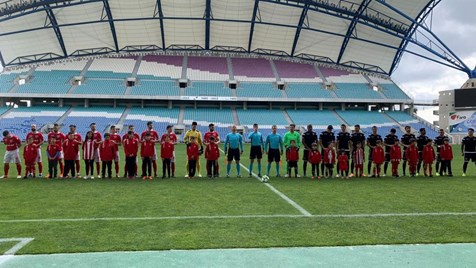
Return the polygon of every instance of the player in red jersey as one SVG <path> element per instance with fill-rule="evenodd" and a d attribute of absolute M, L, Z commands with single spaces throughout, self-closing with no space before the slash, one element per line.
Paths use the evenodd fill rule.
<path fill-rule="evenodd" d="M 419 158 L 417 144 L 416 139 L 412 138 L 411 140 L 410 138 L 410 145 L 406 148 L 405 153 L 407 160 L 409 164 L 411 178 L 416 176 L 416 172 L 418 159 Z"/>
<path fill-rule="evenodd" d="M 124 151 L 126 159 L 126 168 L 124 177 L 128 177 L 129 179 L 133 179 L 136 173 L 137 161 L 137 156 L 140 140 L 136 138 L 135 139 L 134 132 L 129 130 L 128 134 L 128 138 L 124 139 L 123 138 L 123 143 Z"/>
<path fill-rule="evenodd" d="M 37 146 L 38 152 L 36 162 L 38 166 L 39 175 L 37 176 L 42 177 L 42 173 L 43 169 L 42 161 L 41 146 L 42 145 L 44 141 L 43 134 L 38 131 L 37 132 L 37 128 L 36 124 L 32 124 L 31 127 L 31 132 L 27 134 L 26 139 L 27 141 L 30 137 L 33 138 L 33 144 Z"/>
<path fill-rule="evenodd" d="M 385 152 L 383 146 L 383 144 L 381 140 L 377 140 L 377 144 L 376 145 L 372 150 L 372 161 L 374 164 L 374 175 L 371 177 L 380 177 L 381 169 L 381 167 L 383 163 L 385 160 Z"/>
<path fill-rule="evenodd" d="M 65 166 L 64 173 L 62 178 L 70 178 L 75 177 L 76 173 L 75 166 L 75 160 L 80 150 L 79 149 L 79 144 L 80 144 L 74 137 L 74 133 L 70 132 L 69 134 L 68 132 L 68 137 L 63 143 L 63 150 L 64 154 Z M 69 172 L 71 172 L 71 177 L 69 176 Z"/>
<path fill-rule="evenodd" d="M 139 134 L 135 132 L 135 126 L 133 125 L 129 125 L 128 128 L 128 132 L 122 136 L 122 142 L 124 143 L 125 140 L 129 138 L 129 132 L 132 132 L 133 138 L 137 139 L 140 143 L 141 139 L 141 138 Z M 132 174 L 128 174 L 128 162 L 126 161 L 124 168 L 124 176 L 122 177 L 130 177 L 131 175 Z M 136 160 L 135 162 L 135 168 L 134 166 L 135 173 L 131 176 L 136 176 L 137 174 L 137 170 L 138 168 Z"/>
<path fill-rule="evenodd" d="M 318 149 L 318 145 L 315 141 L 311 146 L 312 148 L 313 149 L 309 150 L 308 157 L 309 158 L 307 158 L 310 163 L 312 167 L 312 179 L 318 178 L 319 181 L 321 177 L 320 178 L 319 166 L 322 160 L 322 158 L 321 154 Z"/>
<path fill-rule="evenodd" d="M 214 137 L 214 142 L 219 145 L 220 141 L 219 133 L 215 131 L 213 122 L 212 124 L 211 122 L 209 125 L 209 131 L 204 134 L 204 144 L 207 145 L 210 143 L 210 138 L 213 137 Z M 216 173 L 219 174 L 219 165 L 217 165 L 216 168 Z"/>
<path fill-rule="evenodd" d="M 215 178 L 219 177 L 218 169 L 219 163 L 218 158 L 220 157 L 220 153 L 218 145 L 215 141 L 215 137 L 214 136 L 210 136 L 208 140 L 208 143 L 206 143 L 205 156 L 206 161 L 207 159 L 207 176 L 210 178 L 214 177 Z"/>
<path fill-rule="evenodd" d="M 107 132 L 104 136 L 104 140 L 99 144 L 99 149 L 100 157 L 102 161 L 102 177 L 106 179 L 106 168 L 107 170 L 107 175 L 110 180 L 112 177 L 112 164 L 113 160 L 117 157 L 117 151 L 116 147 L 118 148 L 116 143 L 111 139 L 111 134 Z M 115 131 L 115 126 L 114 129 Z"/>
<path fill-rule="evenodd" d="M 57 164 L 61 156 L 62 148 L 62 146 L 57 144 L 56 139 L 55 137 L 51 137 L 50 139 L 49 137 L 49 143 L 47 147 L 48 167 L 49 173 L 48 171 L 49 176 L 48 177 L 49 179 L 53 179 L 57 177 Z"/>
<path fill-rule="evenodd" d="M 176 135 L 173 131 L 173 127 L 172 125 L 168 125 L 166 129 L 166 133 L 163 134 L 161 138 L 161 143 L 163 143 L 164 142 L 166 137 L 168 136 L 170 140 L 170 142 L 174 144 L 174 145 L 178 143 L 178 139 Z M 171 159 L 171 168 L 172 178 L 176 177 L 175 176 L 175 146 L 174 148 L 173 155 Z"/>
<path fill-rule="evenodd" d="M 440 150 L 440 155 L 442 163 L 442 164 L 439 172 L 442 177 L 445 173 L 448 176 L 452 177 L 453 176 L 452 171 L 451 161 L 453 160 L 453 153 L 451 145 L 449 143 L 449 138 L 445 137 L 443 142 L 444 142 Z"/>
<path fill-rule="evenodd" d="M 60 154 L 58 158 L 57 159 L 58 164 L 59 162 L 60 172 L 60 177 L 64 170 L 64 165 L 63 160 L 64 156 L 62 150 L 62 145 L 66 137 L 63 133 L 59 131 L 59 124 L 55 123 L 53 127 L 53 131 L 51 131 L 48 135 L 48 143 L 50 143 L 51 139 L 54 138 L 55 138 L 56 144 L 59 146 L 60 150 Z"/>
<path fill-rule="evenodd" d="M 291 140 L 290 145 L 291 146 L 286 149 L 286 157 L 288 169 L 287 170 L 288 177 L 291 177 L 291 171 L 293 167 L 294 169 L 295 177 L 298 177 L 298 167 L 297 163 L 299 160 L 299 149 L 296 145 L 296 142 L 293 140 Z"/>
<path fill-rule="evenodd" d="M 170 135 L 166 134 L 164 134 L 165 136 L 166 137 L 162 136 L 161 140 L 163 139 L 163 141 L 161 141 L 161 149 L 162 167 L 162 178 L 165 178 L 166 170 L 169 178 L 171 177 L 171 162 L 174 156 L 174 152 L 175 142 L 173 141 L 172 140 Z"/>
<path fill-rule="evenodd" d="M 98 178 L 101 178 L 100 172 L 101 164 L 100 166 L 101 161 L 99 151 L 99 145 L 102 140 L 102 136 L 100 132 L 96 130 L 96 123 L 91 123 L 90 125 L 90 129 L 93 134 L 93 138 L 96 142 L 95 145 L 94 160 L 96 164 L 96 167 Z"/>
<path fill-rule="evenodd" d="M 326 178 L 331 178 L 333 177 L 333 173 L 334 165 L 336 161 L 336 155 L 333 142 L 328 143 L 328 147 L 324 149 L 322 156 L 323 161 L 322 162 L 324 163 L 326 170 L 322 172 Z"/>
<path fill-rule="evenodd" d="M 353 146 L 351 154 L 353 158 L 353 161 L 355 169 L 355 176 L 358 177 L 362 177 L 363 173 L 363 169 L 365 160 L 365 152 L 363 148 L 362 147 L 362 143 L 360 142 L 356 142 L 358 143 L 353 144 Z"/>
<path fill-rule="evenodd" d="M 196 137 L 192 136 L 190 137 L 190 141 L 187 145 L 187 147 L 188 171 L 187 169 L 189 179 L 193 179 L 195 175 L 196 170 L 197 166 L 197 161 L 199 161 L 200 152 L 198 144 L 195 142 L 195 138 Z"/>
<path fill-rule="evenodd" d="M 3 133 L 3 143 L 6 145 L 6 149 L 4 157 L 4 175 L 0 176 L 0 179 L 7 178 L 8 178 L 9 166 L 10 163 L 15 163 L 17 168 L 17 174 L 18 172 L 17 178 L 21 178 L 21 163 L 19 153 L 19 148 L 21 147 L 21 143 L 20 139 L 16 136 L 11 134 L 9 131 L 5 130 Z"/>
<path fill-rule="evenodd" d="M 120 135 L 116 133 L 118 133 L 118 129 L 114 125 L 110 127 L 110 139 L 115 145 L 116 156 L 115 157 L 113 160 L 114 162 L 116 178 L 120 177 L 119 176 L 119 163 L 120 159 L 119 146 L 121 146 L 122 142 L 121 144 L 122 139 Z"/>
<path fill-rule="evenodd" d="M 433 145 L 433 141 L 430 139 L 427 140 L 427 145 L 424 146 L 422 154 L 424 166 L 424 176 L 430 175 L 428 176 L 433 177 L 432 170 L 433 172 L 432 167 L 434 160 L 435 162 L 436 156 L 435 151 L 432 145 Z M 429 172 L 429 174 L 427 174 L 427 169 Z"/>
<path fill-rule="evenodd" d="M 73 139 L 81 145 L 82 143 L 82 138 L 81 134 L 77 133 L 76 129 L 76 125 L 70 125 L 69 128 L 70 128 L 70 132 L 73 133 Z M 75 159 L 75 164 L 76 172 L 78 175 L 79 178 L 80 176 L 80 162 L 81 156 L 80 158 L 80 153 L 78 150 L 78 154 L 76 158 Z M 68 138 L 66 134 L 65 136 L 66 140 Z M 93 174 L 93 172 L 90 173 Z"/>
<path fill-rule="evenodd" d="M 338 166 L 338 170 L 342 178 L 347 179 L 349 178 L 349 158 L 345 150 L 341 150 L 340 153 L 340 155 L 338 157 L 338 162 L 337 160 Z"/>
<path fill-rule="evenodd" d="M 148 122 L 147 123 L 147 129 L 142 133 L 141 137 L 141 141 L 143 141 L 147 132 L 148 133 L 150 134 L 150 140 L 154 142 L 154 144 L 157 142 L 159 142 L 159 136 L 157 132 L 153 128 L 153 123 L 154 122 L 150 121 Z M 154 176 L 157 177 L 157 164 L 156 162 L 157 158 L 157 154 L 154 146 L 154 154 L 151 158 L 153 168 L 154 172 Z"/>
<path fill-rule="evenodd" d="M 393 177 L 397 178 L 399 177 L 398 172 L 398 168 L 399 164 L 402 159 L 402 150 L 399 144 L 399 142 L 397 138 L 395 138 L 395 142 L 394 145 L 391 146 L 390 153 L 390 158 L 392 165 L 392 176 L 395 176 Z"/>
<path fill-rule="evenodd" d="M 143 180 L 147 179 L 152 180 L 151 164 L 151 160 L 152 158 L 155 154 L 155 140 L 152 140 L 151 134 L 147 132 L 144 136 L 144 140 L 142 141 L 141 142 L 141 147 L 142 169 L 142 176 Z"/>
<path fill-rule="evenodd" d="M 24 148 L 23 155 L 25 162 L 25 175 L 24 177 L 25 179 L 29 177 L 35 177 L 35 164 L 38 157 L 38 150 L 37 146 L 33 143 L 33 137 L 30 136 L 27 140 L 27 144 Z"/>

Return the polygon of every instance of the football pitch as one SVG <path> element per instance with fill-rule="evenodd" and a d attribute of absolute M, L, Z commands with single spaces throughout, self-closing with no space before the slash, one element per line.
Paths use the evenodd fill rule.
<path fill-rule="evenodd" d="M 273 163 L 270 181 L 266 184 L 253 177 L 249 178 L 246 170 L 242 167 L 242 178 L 236 178 L 236 168 L 233 163 L 231 178 L 224 178 L 226 167 L 223 154 L 220 159 L 220 179 L 205 178 L 185 179 L 185 145 L 176 145 L 177 165 L 176 178 L 167 179 L 155 178 L 151 181 L 131 180 L 122 178 L 86 180 L 80 179 L 59 180 L 33 179 L 24 180 L 16 179 L 16 170 L 11 166 L 9 179 L 0 181 L 0 252 L 4 253 L 18 242 L 1 240 L 9 238 L 34 238 L 15 254 L 36 254 L 195 249 L 262 248 L 403 244 L 476 243 L 476 166 L 471 163 L 466 177 L 461 176 L 462 157 L 457 154 L 459 148 L 454 148 L 456 158 L 453 162 L 454 177 L 409 177 L 355 178 L 348 180 L 338 178 L 315 180 L 308 178 L 274 178 L 275 170 Z M 242 157 L 244 166 L 248 167 L 249 146 Z M 202 167 L 201 174 L 206 174 L 203 156 L 201 162 Z M 160 176 L 162 164 L 158 163 Z M 285 174 L 283 164 L 280 174 Z M 298 163 L 301 175 L 302 163 Z M 123 163 L 119 174 L 123 174 Z M 44 173 L 48 170 L 45 162 Z"/>

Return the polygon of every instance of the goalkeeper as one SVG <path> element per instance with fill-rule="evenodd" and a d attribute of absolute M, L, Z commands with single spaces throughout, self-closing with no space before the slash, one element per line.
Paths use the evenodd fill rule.
<path fill-rule="evenodd" d="M 185 133 L 183 141 L 187 144 L 190 142 L 195 142 L 200 148 L 200 156 L 203 152 L 203 145 L 201 132 L 197 130 L 197 122 L 192 122 L 192 126 L 190 130 L 189 130 Z M 196 162 L 196 170 L 198 174 L 198 177 L 202 177 L 201 173 L 200 172 L 200 158 L 198 158 Z M 189 167 L 188 160 L 186 166 L 187 173 L 184 177 L 188 177 L 188 173 Z M 191 137 L 194 137 L 194 141 L 192 141 Z"/>

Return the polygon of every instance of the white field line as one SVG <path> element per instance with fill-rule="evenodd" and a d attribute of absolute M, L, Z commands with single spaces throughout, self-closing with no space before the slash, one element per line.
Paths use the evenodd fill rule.
<path fill-rule="evenodd" d="M 298 210 L 302 215 L 307 216 L 311 216 L 312 214 L 310 213 L 294 201 L 278 190 L 274 187 L 268 183 L 265 183 L 265 187 L 266 186 L 272 191 L 287 202 L 289 204 Z M 250 171 L 246 166 L 241 163 L 241 160 L 239 165 L 249 173 Z M 256 174 L 252 172 L 251 175 L 261 182 L 261 180 Z M 225 154 L 227 154 L 221 149 L 220 147 L 220 151 Z"/>
<path fill-rule="evenodd" d="M 2 255 L 0 255 L 0 267 L 3 263 L 7 263 L 6 262 L 14 257 L 13 255 L 26 245 L 34 239 L 32 238 L 6 238 L 4 239 L 0 239 L 0 243 L 5 242 L 18 242 L 18 243 L 7 251 Z"/>
<path fill-rule="evenodd" d="M 193 216 L 174 216 L 152 217 L 112 217 L 92 218 L 88 218 L 42 219 L 29 219 L 7 220 L 0 220 L 0 223 L 27 223 L 70 222 L 83 222 L 106 221 L 148 221 L 171 220 L 202 220 L 225 219 L 264 219 L 287 218 L 304 218 L 302 219 L 311 218 L 315 219 L 338 218 L 379 218 L 402 217 L 428 217 L 451 216 L 476 216 L 476 212 L 429 212 L 427 213 L 388 213 L 366 214 L 332 214 L 310 215 L 311 216 L 303 215 L 245 215 L 227 215 Z"/>

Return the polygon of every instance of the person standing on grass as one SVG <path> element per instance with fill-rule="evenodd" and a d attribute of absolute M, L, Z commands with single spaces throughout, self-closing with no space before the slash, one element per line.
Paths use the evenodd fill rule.
<path fill-rule="evenodd" d="M 187 145 L 187 160 L 188 171 L 187 169 L 188 177 L 189 179 L 193 179 L 195 175 L 197 166 L 197 162 L 199 158 L 200 154 L 200 151 L 197 143 L 195 140 L 195 136 L 190 136 L 190 141 Z"/>
<path fill-rule="evenodd" d="M 289 131 L 284 134 L 283 139 L 285 149 L 287 149 L 290 147 L 291 143 L 291 141 L 294 141 L 297 148 L 300 148 L 301 144 L 301 139 L 300 135 L 298 131 L 295 131 L 295 124 L 290 124 L 289 129 Z M 290 175 L 286 174 L 285 177 L 287 177 Z M 298 175 L 297 173 L 297 177 L 300 177 L 299 173 Z M 288 171 L 288 166 L 286 168 Z"/>
<path fill-rule="evenodd" d="M 153 129 L 153 123 L 154 122 L 151 121 L 147 122 L 147 129 L 142 133 L 141 138 L 142 142 L 144 139 L 146 134 L 149 133 L 150 137 L 150 142 L 151 140 L 154 144 L 160 141 L 158 132 Z M 154 177 L 157 177 L 157 162 L 156 164 L 157 157 L 157 153 L 155 147 L 154 148 L 154 153 L 151 157 L 151 161 L 154 173 Z"/>
<path fill-rule="evenodd" d="M 333 126 L 329 124 L 326 130 L 326 131 L 321 132 L 319 138 L 319 144 L 321 148 L 321 154 L 324 160 L 325 156 L 324 153 L 325 149 L 327 149 L 330 143 L 332 143 L 336 141 L 335 136 L 333 132 Z M 325 168 L 325 161 L 323 161 L 322 160 L 321 169 L 324 175 L 326 169 Z"/>
<path fill-rule="evenodd" d="M 84 142 L 82 144 L 83 155 L 83 159 L 85 163 L 85 171 L 86 173 L 83 179 L 94 179 L 94 155 L 96 142 L 95 142 L 93 133 L 89 130 L 86 134 Z"/>
<path fill-rule="evenodd" d="M 351 148 L 355 147 L 354 146 L 354 144 L 361 143 L 362 147 L 363 148 L 365 152 L 365 140 L 366 142 L 365 134 L 361 132 L 361 130 L 360 125 L 356 124 L 355 126 L 354 124 L 354 131 L 351 135 Z M 350 177 L 353 177 L 354 175 L 354 163 L 351 163 L 351 168 L 350 166 L 351 172 Z M 370 170 L 368 168 L 368 174 L 370 174 Z M 365 174 L 362 174 L 362 176 L 365 176 Z M 370 160 L 370 155 L 369 158 Z"/>
<path fill-rule="evenodd" d="M 371 177 L 375 178 L 375 177 L 379 178 L 381 173 L 381 167 L 385 159 L 385 153 L 383 147 L 382 141 L 381 140 L 377 140 L 376 144 L 377 145 L 372 148 L 372 160 L 374 164 L 373 176 Z"/>
<path fill-rule="evenodd" d="M 372 127 L 372 132 L 367 138 L 367 145 L 369 148 L 368 167 L 368 171 L 371 168 L 373 160 L 373 150 L 377 145 L 378 142 L 382 143 L 383 141 L 382 137 L 378 134 L 378 128 L 375 126 Z M 382 164 L 385 159 L 384 159 L 381 164 Z M 382 175 L 385 176 L 385 173 Z M 380 176 L 380 171 L 379 174 Z"/>
<path fill-rule="evenodd" d="M 349 158 L 347 153 L 343 150 L 341 150 L 339 155 L 338 158 L 337 165 L 338 163 L 338 173 L 340 173 L 340 176 L 345 179 L 348 179 L 349 171 Z"/>
<path fill-rule="evenodd" d="M 24 178 L 33 177 L 34 179 L 35 175 L 35 163 L 38 157 L 38 150 L 37 145 L 34 144 L 33 137 L 30 136 L 27 140 L 27 144 L 24 148 L 23 155 L 25 163 L 25 174 Z"/>
<path fill-rule="evenodd" d="M 398 141 L 398 138 L 395 138 L 395 141 L 390 151 L 390 159 L 391 163 L 392 175 L 393 176 L 396 178 L 400 177 L 399 176 L 398 171 L 399 164 L 402 158 L 402 151 Z"/>
<path fill-rule="evenodd" d="M 351 146 L 350 133 L 347 132 L 347 126 L 343 123 L 341 126 L 341 132 L 338 133 L 336 140 L 336 144 L 337 150 L 339 153 L 339 155 L 337 163 L 338 168 L 338 172 L 335 177 L 339 177 L 339 172 L 341 176 L 345 176 L 343 174 L 347 174 L 346 176 L 348 176 L 348 171 L 346 172 L 341 172 L 340 166 L 339 159 L 342 159 L 341 155 L 341 151 L 342 152 L 347 155 L 347 159 L 349 159 L 351 151 Z M 346 166 L 347 170 L 349 167 L 348 162 Z M 353 161 L 352 164 L 354 165 Z"/>
<path fill-rule="evenodd" d="M 48 166 L 49 174 L 48 178 L 50 179 L 54 179 L 56 178 L 58 174 L 57 170 L 58 162 L 60 159 L 62 153 L 62 149 L 60 145 L 57 144 L 56 139 L 55 137 L 51 137 L 49 140 L 49 144 L 47 147 Z"/>
<path fill-rule="evenodd" d="M 325 165 L 326 169 L 325 176 L 327 178 L 332 178 L 333 176 L 334 165 L 336 160 L 336 153 L 335 151 L 333 142 L 329 143 L 327 148 L 325 149 L 324 150 L 323 157 L 323 161 Z"/>
<path fill-rule="evenodd" d="M 116 129 L 116 125 L 115 127 L 114 125 L 110 127 L 110 139 L 113 143 L 115 148 L 116 155 L 115 155 L 113 160 L 114 162 L 115 172 L 116 178 L 119 178 L 119 165 L 120 157 L 119 146 L 123 145 L 122 144 L 122 139 L 120 135 L 118 133 L 118 129 Z"/>
<path fill-rule="evenodd" d="M 93 134 L 93 138 L 95 142 L 95 149 L 93 153 L 94 160 L 96 164 L 97 173 L 97 177 L 100 178 L 101 178 L 100 171 L 101 173 L 101 166 L 100 164 L 101 162 L 99 150 L 99 144 L 100 144 L 102 140 L 102 136 L 100 132 L 96 130 L 96 123 L 91 123 L 90 126 L 90 130 Z M 80 176 L 79 172 L 78 174 L 78 178 Z"/>
<path fill-rule="evenodd" d="M 237 128 L 234 124 L 232 127 L 232 132 L 227 134 L 224 146 L 224 150 L 227 154 L 227 173 L 226 177 L 230 177 L 231 164 L 234 158 L 236 165 L 237 173 L 237 177 L 241 177 L 240 170 L 240 157 L 243 152 L 243 138 L 241 134 L 237 133 Z"/>
<path fill-rule="evenodd" d="M 474 129 L 469 127 L 468 132 L 468 136 L 464 137 L 462 141 L 461 148 L 462 156 L 464 157 L 463 172 L 462 176 L 466 176 L 466 173 L 469 161 L 473 161 L 476 165 L 476 138 L 474 135 Z"/>
<path fill-rule="evenodd" d="M 192 122 L 191 129 L 189 130 L 185 133 L 183 141 L 187 144 L 191 142 L 191 137 L 195 137 L 194 141 L 199 147 L 200 154 L 203 153 L 203 145 L 202 136 L 201 132 L 197 130 L 197 122 Z M 199 158 L 197 159 L 196 160 L 196 173 L 198 173 L 198 177 L 202 177 L 201 173 L 200 172 L 200 158 Z M 189 169 L 188 165 L 188 161 L 186 167 L 187 173 Z M 186 177 L 189 175 L 187 174 L 184 176 Z"/>
<path fill-rule="evenodd" d="M 313 143 L 312 146 L 312 150 L 309 151 L 308 159 L 312 167 L 312 175 L 311 179 L 315 179 L 317 177 L 318 180 L 320 180 L 320 175 L 319 166 L 322 160 L 322 157 L 318 149 L 318 145 L 317 143 Z"/>
<path fill-rule="evenodd" d="M 171 136 L 167 134 L 168 135 L 162 136 L 161 140 L 163 139 L 163 141 L 161 141 L 161 150 L 162 168 L 162 178 L 164 179 L 166 176 L 166 170 L 169 178 L 171 177 L 171 162 L 174 157 L 174 149 L 175 143 L 172 141 Z"/>
<path fill-rule="evenodd" d="M 123 139 L 123 143 L 124 151 L 126 159 L 126 165 L 127 169 L 125 172 L 125 176 L 129 179 L 134 179 L 135 175 L 136 175 L 137 159 L 137 155 L 139 147 L 140 139 L 140 137 L 133 135 L 135 134 L 132 130 L 128 130 L 128 137 L 125 139 Z"/>
<path fill-rule="evenodd" d="M 449 143 L 449 138 L 445 138 L 443 144 L 440 148 L 441 160 L 442 164 L 441 162 L 440 172 L 439 170 L 440 175 L 446 175 L 450 177 L 452 177 L 453 176 L 452 171 L 452 167 L 451 162 L 453 159 L 453 154 L 452 147 Z"/>
<path fill-rule="evenodd" d="M 407 159 L 407 150 L 410 146 L 412 142 L 410 141 L 415 140 L 416 142 L 416 138 L 414 134 L 412 133 L 411 132 L 411 127 L 409 126 L 405 126 L 405 133 L 401 138 L 401 143 L 403 147 L 403 159 L 402 157 L 403 163 L 403 176 L 405 176 L 406 172 L 406 168 L 408 160 Z"/>
<path fill-rule="evenodd" d="M 179 143 L 178 142 L 178 139 L 176 135 L 173 131 L 173 126 L 171 125 L 167 125 L 166 129 L 166 133 L 163 134 L 161 138 L 161 143 L 165 142 L 165 141 L 168 136 L 169 142 L 173 145 L 173 149 L 172 156 L 170 161 L 171 173 L 171 177 L 169 173 L 169 177 L 175 178 L 175 144 Z"/>
<path fill-rule="evenodd" d="M 31 132 L 27 134 L 26 139 L 27 141 L 30 137 L 31 138 L 33 139 L 33 143 L 37 148 L 38 152 L 37 153 L 37 158 L 34 163 L 37 163 L 38 167 L 38 172 L 39 172 L 38 176 L 40 177 L 44 176 L 42 175 L 43 167 L 42 162 L 41 145 L 43 144 L 44 140 L 43 134 L 38 131 L 37 128 L 36 124 L 32 124 L 31 127 Z"/>
<path fill-rule="evenodd" d="M 68 138 L 64 141 L 63 146 L 64 157 L 65 163 L 65 168 L 64 173 L 62 178 L 70 178 L 75 177 L 76 173 L 75 166 L 75 160 L 79 152 L 79 143 L 74 137 L 74 133 L 70 132 L 69 134 L 68 132 Z M 69 172 L 71 172 L 71 177 L 69 176 Z"/>
<path fill-rule="evenodd" d="M 107 170 L 107 176 L 110 180 L 112 177 L 112 163 L 117 154 L 116 146 L 115 142 L 111 140 L 111 136 L 109 132 L 104 135 L 104 140 L 100 143 L 99 148 L 100 155 L 102 162 L 102 177 L 105 178 L 106 174 L 106 168 Z"/>
<path fill-rule="evenodd" d="M 207 161 L 207 176 L 210 178 L 214 177 L 216 179 L 219 175 L 218 170 L 219 162 L 218 160 L 220 156 L 220 152 L 218 144 L 215 141 L 215 137 L 211 136 L 208 141 L 206 145 L 205 154 L 205 158 Z"/>
<path fill-rule="evenodd" d="M 141 143 L 141 147 L 142 169 L 142 180 L 148 180 L 146 179 L 152 180 L 152 159 L 155 153 L 155 140 L 152 139 L 152 135 L 149 133 L 144 134 L 144 138 Z"/>
<path fill-rule="evenodd" d="M 425 178 L 428 174 L 431 177 L 433 177 L 432 169 L 433 161 L 434 163 L 436 157 L 434 149 L 432 144 L 432 140 L 428 138 L 427 145 L 424 146 L 422 154 L 423 159 L 423 163 L 424 167 L 423 166 L 424 172 L 424 174 Z M 429 173 L 426 172 L 429 171 Z"/>
<path fill-rule="evenodd" d="M 82 143 L 82 138 L 81 134 L 77 133 L 76 129 L 76 125 L 70 125 L 69 128 L 70 128 L 70 132 L 73 133 L 74 139 L 75 140 L 81 145 Z M 75 162 L 76 174 L 80 175 L 80 159 L 81 159 L 80 155 L 80 151 L 78 151 L 78 153 L 75 159 Z M 91 169 L 91 176 L 93 173 L 93 169 Z M 65 134 L 65 140 L 68 138 Z M 62 173 L 61 176 L 62 178 Z"/>
<path fill-rule="evenodd" d="M 12 134 L 7 130 L 3 131 L 3 142 L 6 146 L 6 150 L 4 156 L 4 175 L 0 176 L 0 179 L 8 178 L 9 166 L 10 163 L 14 163 L 16 165 L 17 169 L 17 179 L 21 178 L 21 162 L 19 152 L 19 148 L 21 147 L 21 143 L 20 139 L 16 136 Z"/>
<path fill-rule="evenodd" d="M 406 160 L 408 161 L 409 165 L 410 177 L 415 177 L 416 175 L 418 159 L 419 159 L 416 139 L 413 138 L 409 140 L 410 144 L 406 149 L 405 152 Z"/>
<path fill-rule="evenodd" d="M 50 140 L 55 137 L 56 143 L 59 147 L 61 151 L 59 156 L 57 159 L 58 164 L 59 162 L 60 171 L 60 175 L 62 174 L 64 170 L 64 166 L 63 159 L 64 158 L 62 150 L 62 144 L 66 138 L 64 134 L 63 133 L 59 131 L 59 124 L 55 123 L 53 127 L 53 131 L 51 131 L 48 135 L 48 143 L 50 143 Z"/>
<path fill-rule="evenodd" d="M 268 155 L 268 162 L 267 171 L 266 175 L 269 176 L 270 174 L 271 165 L 273 161 L 276 163 L 276 177 L 280 177 L 280 171 L 279 173 L 280 163 L 280 157 L 283 153 L 284 149 L 283 139 L 282 139 L 281 135 L 277 134 L 277 126 L 273 124 L 272 129 L 272 133 L 267 136 L 265 144 L 265 151 Z"/>
<path fill-rule="evenodd" d="M 128 125 L 128 129 L 127 133 L 123 135 L 122 140 L 123 144 L 125 140 L 129 138 L 129 132 L 132 132 L 133 138 L 137 140 L 139 143 L 141 140 L 141 139 L 138 133 L 135 132 L 135 126 L 131 124 L 132 125 Z M 135 165 L 133 168 L 134 168 L 134 173 L 131 173 L 134 175 L 128 174 L 129 167 L 126 165 L 128 165 L 128 161 L 127 160 L 124 166 L 124 175 L 123 177 L 137 176 L 137 169 L 138 171 L 137 161 L 134 161 Z M 136 155 L 137 157 L 137 152 Z"/>
<path fill-rule="evenodd" d="M 250 179 L 252 177 L 253 167 L 254 160 L 257 159 L 258 167 L 258 177 L 262 178 L 261 177 L 261 161 L 264 150 L 264 144 L 262 135 L 258 130 L 258 124 L 254 123 L 256 124 L 253 124 L 253 132 L 249 132 L 248 139 L 249 139 L 251 143 L 250 155 L 249 174 Z"/>
<path fill-rule="evenodd" d="M 417 138 L 417 145 L 419 153 L 419 159 L 417 167 L 417 174 L 420 173 L 421 167 L 424 162 L 423 153 L 424 148 L 428 143 L 429 138 L 426 135 L 426 129 L 424 128 L 420 128 L 419 132 L 420 134 Z"/>
<path fill-rule="evenodd" d="M 353 149 L 352 154 L 353 159 L 352 160 L 355 165 L 354 164 L 355 172 L 355 176 L 360 178 L 364 172 L 363 171 L 365 160 L 365 152 L 363 148 L 361 143 L 357 143 Z"/>
<path fill-rule="evenodd" d="M 213 123 L 210 123 L 209 126 L 209 131 L 204 134 L 203 142 L 206 146 L 207 145 L 210 143 L 210 138 L 213 137 L 214 137 L 214 142 L 215 144 L 219 144 L 221 140 L 220 139 L 219 133 L 216 131 L 215 131 L 214 127 L 215 127 Z M 219 167 L 218 162 L 215 168 L 216 168 L 216 173 L 219 174 Z M 207 171 L 208 173 L 208 170 Z"/>
<path fill-rule="evenodd" d="M 310 123 L 308 126 L 307 124 L 307 131 L 303 133 L 302 138 L 302 143 L 304 148 L 303 155 L 303 176 L 306 177 L 307 175 L 307 164 L 309 160 L 309 154 L 313 149 L 313 145 L 315 142 L 317 146 L 318 138 L 316 132 L 313 131 L 313 127 Z"/>
<path fill-rule="evenodd" d="M 391 151 L 393 147 L 397 142 L 398 144 L 398 137 L 399 136 L 395 135 L 396 131 L 396 129 L 392 128 L 389 134 L 385 136 L 384 140 L 385 152 L 384 175 L 385 174 L 386 175 L 388 168 L 388 166 L 391 161 Z M 393 170 L 392 172 L 392 176 L 396 176 L 393 174 Z M 401 153 L 400 155 L 400 160 L 401 158 Z"/>
<path fill-rule="evenodd" d="M 436 155 L 437 153 L 436 160 L 436 164 L 435 168 L 436 170 L 435 175 L 438 176 L 441 174 L 440 169 L 440 165 L 442 165 L 442 161 L 440 156 L 440 152 L 441 148 L 444 144 L 444 140 L 448 138 L 449 137 L 445 135 L 445 133 L 444 129 L 440 129 L 439 132 L 439 134 L 436 138 L 435 136 L 434 144 L 436 148 Z"/>
<path fill-rule="evenodd" d="M 296 145 L 296 142 L 293 140 L 291 140 L 290 145 L 286 150 L 286 156 L 288 170 L 287 171 L 288 178 L 292 176 L 291 172 L 294 167 L 295 178 L 296 176 L 296 179 L 299 175 L 298 174 L 298 167 L 299 153 L 299 149 Z"/>

